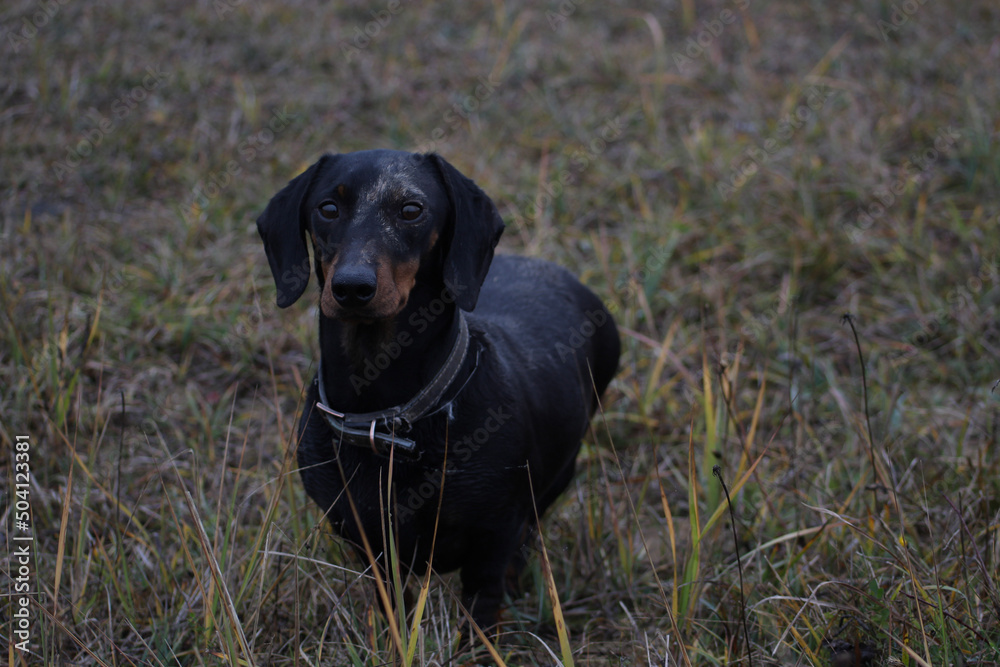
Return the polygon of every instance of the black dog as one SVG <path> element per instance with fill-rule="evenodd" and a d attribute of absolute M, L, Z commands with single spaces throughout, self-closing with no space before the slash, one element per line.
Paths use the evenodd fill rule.
<path fill-rule="evenodd" d="M 490 198 L 440 156 L 377 150 L 324 156 L 272 198 L 257 223 L 276 284 L 278 306 L 287 308 L 303 294 L 310 272 L 306 237 L 312 238 L 315 271 L 320 285 L 320 363 L 300 425 L 298 459 L 306 491 L 329 516 L 337 532 L 360 547 L 363 533 L 375 554 L 383 552 L 390 525 L 401 564 L 418 572 L 430 565 L 442 572 L 461 568 L 462 600 L 480 627 L 492 628 L 497 621 L 505 577 L 536 519 L 570 483 L 580 442 L 601 395 L 617 369 L 620 346 L 616 325 L 598 298 L 561 267 L 540 260 L 492 254 L 505 225 Z"/>

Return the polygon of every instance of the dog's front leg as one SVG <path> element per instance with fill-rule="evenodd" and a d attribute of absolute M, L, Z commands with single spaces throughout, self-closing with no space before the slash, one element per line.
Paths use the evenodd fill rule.
<path fill-rule="evenodd" d="M 480 558 L 463 566 L 461 570 L 462 594 L 462 603 L 469 612 L 477 625 L 489 636 L 495 635 L 503 596 L 506 572 L 512 556 L 506 547 L 489 551 L 480 551 Z"/>

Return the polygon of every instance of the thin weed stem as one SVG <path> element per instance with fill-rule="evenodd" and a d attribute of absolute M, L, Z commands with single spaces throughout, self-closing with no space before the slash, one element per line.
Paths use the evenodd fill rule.
<path fill-rule="evenodd" d="M 877 513 L 877 504 L 878 482 L 879 475 L 874 456 L 874 439 L 873 432 L 870 421 L 870 414 L 867 387 L 867 381 L 866 368 L 858 334 L 854 325 L 853 316 L 849 313 L 845 313 L 842 317 L 842 322 L 846 322 L 850 327 L 855 341 L 858 354 L 862 377 L 863 397 L 869 448 L 870 459 L 875 483 L 872 490 L 873 494 L 873 500 L 872 511 L 873 515 Z"/>
<path fill-rule="evenodd" d="M 746 605 L 744 595 L 744 586 L 742 565 L 738 543 L 738 538 L 736 530 L 736 520 L 727 486 L 723 478 L 720 465 L 713 466 L 713 473 L 719 480 L 725 494 L 730 515 L 738 568 L 740 587 L 741 618 L 747 647 L 747 653 L 749 666 L 753 667 L 752 652 L 752 646 L 749 634 L 746 616 Z"/>

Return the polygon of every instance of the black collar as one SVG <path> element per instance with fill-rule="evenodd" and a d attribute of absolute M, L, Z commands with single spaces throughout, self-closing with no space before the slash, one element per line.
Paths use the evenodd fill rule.
<path fill-rule="evenodd" d="M 460 329 L 448 358 L 432 380 L 408 402 L 381 411 L 365 413 L 347 413 L 336 411 L 328 406 L 324 384 L 322 358 L 317 376 L 319 399 L 316 405 L 330 426 L 339 436 L 339 441 L 361 447 L 369 448 L 377 454 L 388 456 L 394 445 L 406 454 L 414 458 L 419 457 L 415 441 L 402 436 L 410 431 L 414 422 L 439 410 L 438 403 L 454 381 L 467 355 L 470 342 L 468 326 L 463 312 L 459 309 L 458 314 Z"/>

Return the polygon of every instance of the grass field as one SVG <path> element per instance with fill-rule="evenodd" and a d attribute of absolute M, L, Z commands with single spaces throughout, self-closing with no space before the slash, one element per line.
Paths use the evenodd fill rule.
<path fill-rule="evenodd" d="M 177 3 L 14 0 L 0 8 L 0 235 L 0 662 L 17 665 L 410 665 L 990 665 L 1000 663 L 1000 214 L 1000 8 L 995 2 L 751 0 L 592 2 L 294 3 L 230 0 Z M 281 313 L 254 220 L 272 194 L 321 154 L 377 147 L 439 152 L 491 194 L 508 224 L 499 249 L 553 259 L 573 269 L 613 310 L 623 338 L 623 364 L 584 445 L 575 482 L 546 519 L 520 595 L 508 603 L 499 647 L 454 654 L 460 616 L 454 575 L 435 576 L 404 620 L 383 617 L 365 564 L 332 537 L 297 479 L 293 434 L 304 385 L 316 369 L 315 296 Z"/>

